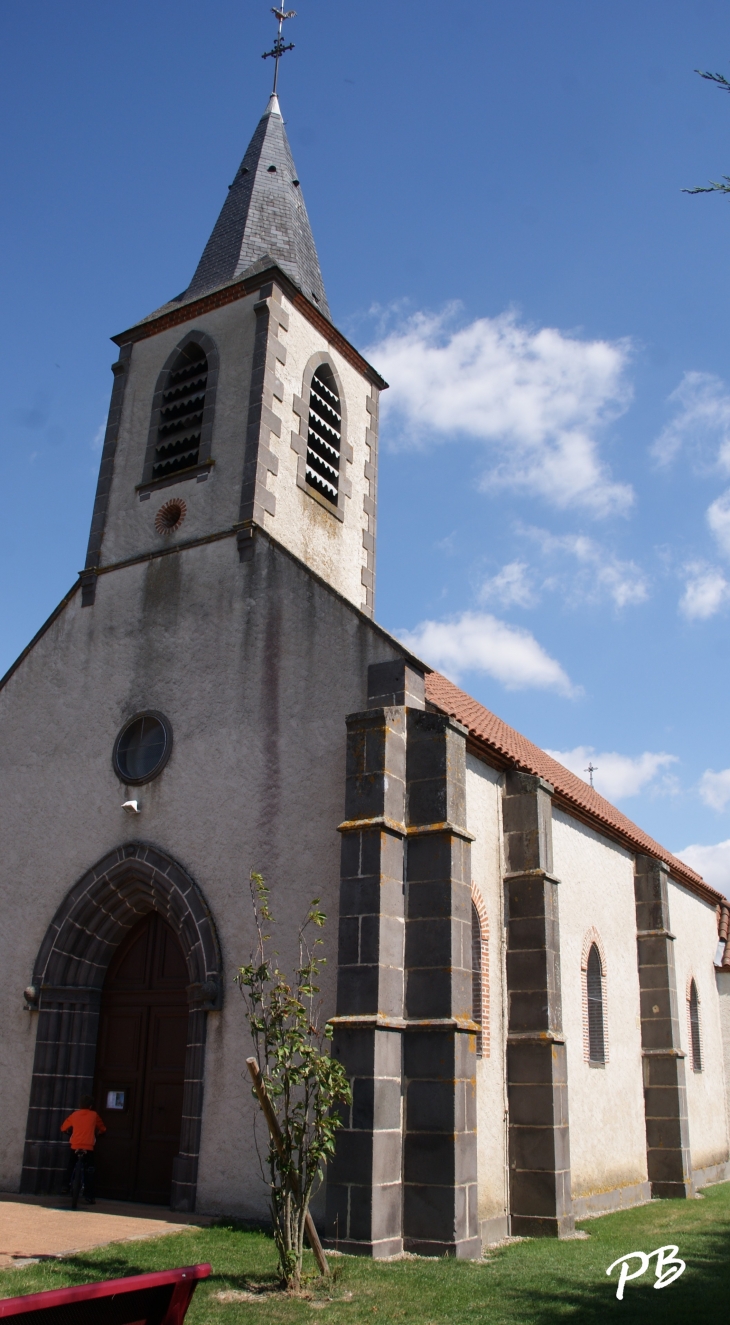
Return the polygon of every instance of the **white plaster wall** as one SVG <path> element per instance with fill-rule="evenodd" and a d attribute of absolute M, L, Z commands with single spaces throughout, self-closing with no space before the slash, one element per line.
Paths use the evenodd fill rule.
<path fill-rule="evenodd" d="M 263 1216 L 268 1206 L 252 1141 L 253 1107 L 244 1064 L 250 1046 L 233 977 L 238 963 L 248 960 L 253 944 L 246 879 L 252 866 L 262 871 L 272 886 L 273 910 L 285 923 L 278 945 L 284 963 L 294 960 L 292 923 L 318 895 L 330 918 L 325 931 L 329 960 L 323 984 L 326 1014 L 333 1013 L 339 876 L 339 824 L 344 810 L 345 714 L 366 707 L 367 664 L 398 657 L 397 648 L 261 534 L 253 562 L 240 565 L 234 537 L 100 576 L 95 607 L 82 609 L 78 592 L 0 692 L 0 906 L 4 920 L 0 933 L 0 1064 L 0 1190 L 18 1189 L 32 1069 L 36 1016 L 22 1011 L 22 992 L 30 980 L 36 955 L 55 910 L 79 877 L 110 850 L 134 838 L 160 846 L 191 872 L 210 906 L 222 944 L 225 993 L 223 1012 L 210 1014 L 199 1187 L 199 1209 Z M 131 792 L 141 802 L 142 816 L 131 822 L 120 807 L 128 795 L 111 768 L 112 743 L 125 719 L 148 707 L 167 713 L 175 737 L 170 761 L 158 779 Z"/>
<path fill-rule="evenodd" d="M 553 809 L 554 872 L 559 879 L 559 901 L 563 1021 L 567 1047 L 572 1196 L 577 1197 L 613 1190 L 647 1180 L 633 864 L 632 855 L 561 811 Z M 606 957 L 606 1005 L 604 1012 L 608 1043 L 608 1061 L 603 1069 L 584 1062 L 581 954 L 586 933 L 593 926 L 601 936 Z"/>
<path fill-rule="evenodd" d="M 163 537 L 166 547 L 230 528 L 239 516 L 256 316 L 253 310 L 259 294 L 254 294 L 136 343 L 129 363 L 101 559 L 102 566 L 159 549 L 162 539 L 153 526 L 158 507 L 175 496 L 186 501 L 187 515 L 179 530 Z M 279 461 L 279 474 L 266 474 L 267 487 L 276 497 L 275 515 L 265 514 L 265 529 L 360 608 L 366 598 L 360 575 L 367 558 L 361 537 L 368 524 L 362 501 L 370 490 L 364 466 L 372 460 L 365 436 L 372 420 L 365 403 L 371 392 L 370 384 L 286 298 L 282 304 L 289 317 L 289 330 L 278 329 L 286 363 L 277 363 L 276 371 L 284 389 L 283 400 L 273 399 L 273 412 L 282 419 L 281 436 L 271 435 L 269 446 Z M 181 340 L 197 328 L 216 341 L 220 362 L 211 450 L 212 466 L 205 481 L 185 479 L 158 489 L 142 501 L 136 487 L 142 480 L 154 392 L 165 361 Z M 293 396 L 301 395 L 303 374 L 313 353 L 327 351 L 335 364 L 345 396 L 348 441 L 353 449 L 353 460 L 344 467 L 353 491 L 345 501 L 344 521 L 339 520 L 296 484 L 298 454 L 291 447 L 291 434 L 299 428 L 299 417 L 292 412 Z"/>
<path fill-rule="evenodd" d="M 259 297 L 255 294 L 135 343 L 129 362 L 100 564 L 107 565 L 160 548 L 162 539 L 153 526 L 157 509 L 173 496 L 184 499 L 188 514 L 178 532 L 164 537 L 165 547 L 231 527 L 239 517 L 247 418 L 256 317 L 252 307 Z M 153 492 L 149 499 L 141 501 L 135 486 L 142 482 L 153 400 L 159 375 L 167 358 L 185 336 L 199 329 L 216 341 L 220 362 L 211 452 L 214 463 L 205 482 L 182 480 Z"/>
<path fill-rule="evenodd" d="M 272 436 L 270 445 L 279 461 L 279 474 L 268 476 L 268 487 L 276 496 L 276 513 L 265 517 L 265 527 L 296 555 L 359 607 L 364 605 L 365 593 L 360 574 L 367 561 L 362 536 L 368 524 L 362 501 L 370 491 L 364 468 L 371 460 L 370 449 L 366 444 L 366 432 L 373 422 L 365 404 L 371 393 L 370 384 L 287 299 L 282 304 L 289 317 L 289 330 L 279 334 L 287 349 L 286 363 L 277 369 L 284 388 L 283 402 L 275 402 L 275 412 L 283 417 L 281 437 Z M 345 476 L 352 484 L 351 496 L 345 498 L 344 521 L 340 521 L 311 496 L 298 487 L 296 482 L 298 457 L 291 444 L 291 436 L 300 432 L 299 416 L 293 413 L 293 397 L 302 395 L 304 371 L 313 354 L 324 351 L 331 356 L 341 383 L 346 405 L 346 433 L 343 439 L 353 448 L 353 461 L 345 464 Z M 306 420 L 302 420 L 301 430 L 306 435 Z"/>
<path fill-rule="evenodd" d="M 468 753 L 467 758 L 467 828 L 476 836 L 472 846 L 472 879 L 485 905 L 489 926 L 490 1055 L 477 1061 L 478 1195 L 480 1221 L 506 1215 L 507 1202 L 504 989 L 504 937 L 501 830 L 501 800 L 503 775 Z"/>
<path fill-rule="evenodd" d="M 725 1101 L 726 1117 L 730 1131 L 730 972 L 717 970 L 716 975 L 721 1032 L 723 1048 L 723 1060 L 725 1083 Z"/>
<path fill-rule="evenodd" d="M 728 1159 L 728 1136 L 722 1030 L 714 961 L 718 941 L 716 909 L 676 882 L 669 880 L 669 907 L 670 929 L 676 936 L 674 947 L 681 1047 L 687 1055 L 685 1061 L 691 1158 L 694 1170 L 721 1163 Z M 688 982 L 691 975 L 696 981 L 700 1003 L 700 1024 L 702 1044 L 702 1072 L 694 1072 L 691 1066 L 688 1016 L 686 996 Z"/>

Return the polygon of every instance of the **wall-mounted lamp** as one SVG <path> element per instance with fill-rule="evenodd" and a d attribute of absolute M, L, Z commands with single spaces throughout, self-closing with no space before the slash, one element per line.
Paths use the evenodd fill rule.
<path fill-rule="evenodd" d="M 141 813 L 138 800 L 128 800 L 122 804 L 122 808 L 128 815 L 135 815 Z"/>

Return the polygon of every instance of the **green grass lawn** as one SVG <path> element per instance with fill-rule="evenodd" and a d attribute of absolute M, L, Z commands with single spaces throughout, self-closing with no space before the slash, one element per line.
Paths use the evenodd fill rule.
<path fill-rule="evenodd" d="M 194 1263 L 210 1261 L 212 1277 L 198 1288 L 186 1320 L 192 1325 L 293 1325 L 319 1317 L 335 1325 L 373 1325 L 374 1317 L 404 1325 L 437 1325 L 457 1321 L 503 1325 L 548 1325 L 569 1320 L 585 1325 L 616 1319 L 625 1325 L 697 1321 L 707 1325 L 727 1321 L 730 1313 L 730 1183 L 707 1189 L 702 1200 L 664 1201 L 581 1224 L 590 1237 L 582 1241 L 527 1240 L 490 1251 L 481 1263 L 417 1259 L 380 1264 L 354 1257 L 333 1258 L 333 1283 L 317 1280 L 309 1252 L 307 1262 L 309 1298 L 293 1299 L 275 1291 L 276 1258 L 272 1240 L 264 1234 L 241 1230 L 229 1224 L 183 1232 L 160 1239 L 116 1245 L 62 1260 L 0 1272 L 0 1297 Z M 653 1270 L 626 1285 L 623 1302 L 616 1301 L 616 1272 L 609 1281 L 604 1270 L 620 1255 L 640 1249 L 647 1253 L 668 1243 L 676 1243 L 687 1268 L 680 1278 L 662 1290 L 655 1291 Z M 254 1295 L 237 1300 L 220 1300 L 230 1291 Z"/>

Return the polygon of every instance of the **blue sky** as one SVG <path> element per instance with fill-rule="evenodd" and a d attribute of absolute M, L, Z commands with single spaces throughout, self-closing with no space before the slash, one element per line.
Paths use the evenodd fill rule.
<path fill-rule="evenodd" d="M 687 857 L 730 890 L 730 757 L 726 704 L 730 575 L 730 360 L 727 337 L 730 196 L 687 196 L 681 189 L 730 173 L 730 97 L 696 76 L 694 68 L 730 71 L 730 11 L 725 3 L 679 0 L 524 0 L 396 6 L 380 0 L 301 0 L 281 81 L 281 100 L 316 239 L 334 320 L 392 382 L 384 404 L 376 615 L 513 725 L 580 771 L 593 759 L 597 786 L 670 849 L 705 848 Z M 186 286 L 268 94 L 273 20 L 264 2 L 77 4 L 38 3 L 6 11 L 0 61 L 3 120 L 0 212 L 2 557 L 0 671 L 11 662 L 72 583 L 83 561 L 114 355 L 108 338 Z"/>

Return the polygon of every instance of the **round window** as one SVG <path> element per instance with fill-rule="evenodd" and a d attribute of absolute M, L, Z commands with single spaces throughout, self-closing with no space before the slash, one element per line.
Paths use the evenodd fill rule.
<path fill-rule="evenodd" d="M 159 774 L 169 758 L 172 746 L 172 730 L 168 721 L 162 714 L 150 711 L 138 714 L 127 722 L 119 734 L 114 746 L 113 761 L 116 773 L 125 784 L 139 784 L 150 780 Z"/>

